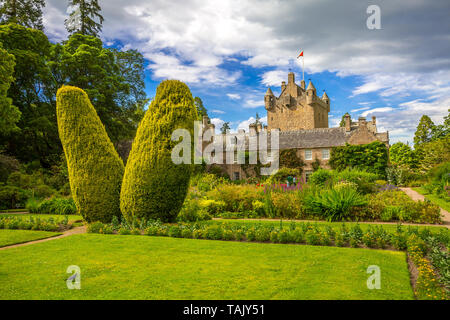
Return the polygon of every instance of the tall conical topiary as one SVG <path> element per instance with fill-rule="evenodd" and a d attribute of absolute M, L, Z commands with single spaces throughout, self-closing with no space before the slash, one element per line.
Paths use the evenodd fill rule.
<path fill-rule="evenodd" d="M 197 113 L 191 93 L 186 84 L 176 80 L 165 80 L 158 86 L 155 97 L 140 124 L 128 158 L 121 190 L 121 211 L 127 220 L 137 219 L 138 220 L 159 219 L 166 222 L 175 220 L 185 199 L 188 189 L 192 166 L 188 164 L 174 164 L 171 158 L 172 149 L 180 142 L 170 140 L 174 129 L 185 129 L 189 131 L 192 143 L 194 121 L 197 119 Z"/>
<path fill-rule="evenodd" d="M 124 166 L 107 134 L 103 125 L 88 97 L 84 91 L 76 87 L 64 86 L 57 91 L 57 115 L 59 135 L 67 159 L 69 178 L 72 195 L 78 211 L 86 221 L 91 222 L 95 221 L 110 222 L 113 216 L 120 216 L 120 191 L 124 170 Z"/>

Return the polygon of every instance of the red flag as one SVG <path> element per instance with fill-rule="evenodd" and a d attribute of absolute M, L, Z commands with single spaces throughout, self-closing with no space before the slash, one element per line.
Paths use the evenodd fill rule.
<path fill-rule="evenodd" d="M 302 55 L 303 57 L 303 51 L 301 51 L 301 52 L 298 56 L 297 58 L 301 57 Z"/>

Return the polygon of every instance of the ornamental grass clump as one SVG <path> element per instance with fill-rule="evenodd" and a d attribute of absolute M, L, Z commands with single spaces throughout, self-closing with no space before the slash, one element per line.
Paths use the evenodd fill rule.
<path fill-rule="evenodd" d="M 120 198 L 120 205 L 122 213 L 127 220 L 136 219 L 140 220 L 159 219 L 164 222 L 174 221 L 179 213 L 187 194 L 192 168 L 192 164 L 175 164 L 172 160 L 171 155 L 175 146 L 181 142 L 172 140 L 172 134 L 177 129 L 187 130 L 191 139 L 188 152 L 192 151 L 194 122 L 197 118 L 197 113 L 190 90 L 184 83 L 174 80 L 168 80 L 162 82 L 157 89 L 156 95 L 139 126 L 130 153 L 125 171 Z"/>
<path fill-rule="evenodd" d="M 355 190 L 350 188 L 342 188 L 338 189 L 327 189 L 308 194 L 304 199 L 304 203 L 306 210 L 315 215 L 322 216 L 329 221 L 341 221 L 346 220 L 349 216 L 352 208 L 364 206 L 367 203 L 364 197 Z"/>
<path fill-rule="evenodd" d="M 123 163 L 108 136 L 104 126 L 85 92 L 77 87 L 64 86 L 57 91 L 57 105 L 56 109 L 59 135 L 67 161 L 71 191 L 78 213 L 88 222 L 100 221 L 106 223 L 111 221 L 114 216 L 120 216 L 119 196 L 124 169 Z"/>

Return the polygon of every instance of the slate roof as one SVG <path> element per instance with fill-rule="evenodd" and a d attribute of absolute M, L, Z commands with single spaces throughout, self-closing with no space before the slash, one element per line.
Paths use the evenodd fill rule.
<path fill-rule="evenodd" d="M 296 148 L 313 148 L 330 147 L 343 146 L 346 142 L 349 135 L 343 127 L 337 127 L 335 128 L 319 128 L 307 130 L 304 130 L 280 132 L 279 139 L 280 147 L 281 149 Z"/>

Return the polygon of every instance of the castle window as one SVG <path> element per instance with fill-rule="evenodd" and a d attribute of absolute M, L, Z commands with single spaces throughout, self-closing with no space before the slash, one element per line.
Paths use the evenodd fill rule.
<path fill-rule="evenodd" d="M 240 180 L 240 176 L 239 172 L 234 172 L 234 180 Z"/>
<path fill-rule="evenodd" d="M 322 159 L 324 160 L 328 160 L 330 158 L 330 154 L 329 149 L 322 149 Z"/>
<path fill-rule="evenodd" d="M 312 150 L 305 150 L 305 160 L 312 160 Z"/>

